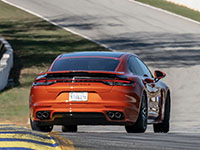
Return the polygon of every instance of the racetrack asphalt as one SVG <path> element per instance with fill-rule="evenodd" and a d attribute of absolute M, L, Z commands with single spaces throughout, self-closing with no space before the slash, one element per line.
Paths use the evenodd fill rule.
<path fill-rule="evenodd" d="M 89 143 L 93 144 L 95 148 L 108 149 L 112 143 L 121 143 L 122 146 L 132 142 L 130 148 L 143 149 L 156 149 L 154 143 L 158 143 L 160 149 L 199 149 L 200 117 L 199 101 L 200 93 L 199 87 L 200 83 L 199 77 L 200 71 L 200 24 L 192 22 L 187 20 L 137 3 L 126 0 L 68 0 L 28 0 L 7 0 L 7 1 L 31 11 L 40 15 L 61 26 L 88 37 L 113 49 L 121 51 L 132 52 L 136 54 L 146 62 L 153 70 L 158 68 L 166 72 L 168 76 L 163 80 L 170 86 L 172 93 L 172 105 L 171 130 L 171 134 L 153 134 L 151 127 L 146 134 L 126 134 L 123 128 L 119 127 L 80 127 L 80 133 L 68 134 L 62 133 L 63 136 L 71 139 L 74 143 L 76 147 L 83 146 L 79 149 L 92 149 Z M 107 148 L 105 144 L 97 148 L 98 143 L 107 143 Z M 133 143 L 141 143 L 136 146 Z M 120 148 L 125 150 L 125 147 Z"/>

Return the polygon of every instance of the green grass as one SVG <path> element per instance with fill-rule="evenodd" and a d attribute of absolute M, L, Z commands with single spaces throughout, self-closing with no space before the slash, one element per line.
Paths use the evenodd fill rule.
<path fill-rule="evenodd" d="M 48 68 L 51 62 L 60 54 L 65 52 L 84 51 L 101 51 L 106 49 L 94 43 L 83 38 L 61 29 L 39 18 L 34 16 L 14 7 L 8 5 L 0 1 L 0 33 L 12 46 L 14 50 L 15 57 L 14 62 L 15 62 L 13 71 L 12 69 L 11 77 L 15 79 L 16 82 L 19 77 L 20 85 L 10 89 L 7 89 L 0 93 L 0 121 L 3 122 L 7 121 L 16 123 L 18 122 L 22 123 L 26 123 L 28 119 L 28 109 L 29 93 L 32 82 L 37 73 L 44 71 Z"/>
<path fill-rule="evenodd" d="M 200 12 L 190 9 L 186 7 L 174 4 L 175 3 L 168 2 L 164 0 L 135 0 L 139 2 L 140 2 L 153 6 L 169 11 L 182 16 L 198 21 L 200 21 Z"/>

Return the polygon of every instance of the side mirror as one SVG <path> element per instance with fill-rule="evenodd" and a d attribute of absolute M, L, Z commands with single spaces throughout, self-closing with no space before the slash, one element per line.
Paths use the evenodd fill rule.
<path fill-rule="evenodd" d="M 167 75 L 163 72 L 158 70 L 155 70 L 154 75 L 155 81 L 158 81 L 166 76 Z"/>

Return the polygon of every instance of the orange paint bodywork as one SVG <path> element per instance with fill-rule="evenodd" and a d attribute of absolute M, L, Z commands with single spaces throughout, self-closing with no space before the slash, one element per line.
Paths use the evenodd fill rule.
<path fill-rule="evenodd" d="M 97 73 L 108 74 L 125 76 L 127 80 L 133 81 L 133 84 L 128 86 L 124 86 L 108 85 L 101 82 L 62 82 L 58 82 L 48 85 L 33 85 L 31 89 L 30 96 L 30 116 L 31 120 L 38 123 L 42 125 L 132 125 L 137 121 L 138 117 L 140 111 L 141 99 L 143 92 L 147 93 L 147 97 L 150 95 L 147 90 L 143 82 L 137 75 L 133 75 L 129 70 L 127 64 L 128 58 L 132 55 L 126 54 L 118 58 L 112 58 L 120 61 L 115 71 L 111 72 L 105 71 L 86 71 L 93 74 Z M 69 92 L 88 92 L 88 101 L 69 101 Z M 47 74 L 56 73 L 72 73 L 77 71 L 52 71 L 52 68 L 55 62 L 60 59 L 68 59 L 66 58 L 61 58 L 57 57 L 50 67 L 48 71 L 39 75 L 39 76 Z M 50 112 L 50 117 L 47 119 L 39 119 L 36 117 L 36 113 L 41 111 L 46 111 Z M 121 112 L 123 116 L 121 119 L 110 119 L 108 115 L 109 111 L 116 112 Z M 147 99 L 151 102 L 151 97 Z M 81 58 L 77 56 L 72 58 Z M 162 113 L 159 118 L 162 118 Z M 156 95 L 152 93 L 153 97 Z"/>
<path fill-rule="evenodd" d="M 53 122 L 56 117 L 53 113 L 61 113 L 88 112 L 86 113 L 94 112 L 101 113 L 105 115 L 107 121 L 113 122 L 130 123 L 134 123 L 137 119 L 139 111 L 140 98 L 141 97 L 131 90 L 135 87 L 113 87 L 106 85 L 102 83 L 68 83 L 70 84 L 61 83 L 47 87 L 38 86 L 36 87 L 32 87 L 31 92 L 31 98 L 30 102 L 31 116 L 32 120 L 39 121 L 36 117 L 36 111 L 51 111 L 51 116 L 49 120 L 45 120 L 45 122 Z M 79 91 L 88 92 L 88 101 L 84 102 L 69 102 L 69 92 L 73 92 L 71 91 L 81 92 Z M 110 120 L 106 114 L 109 111 L 119 111 L 123 113 L 125 117 L 124 119 L 119 121 L 117 120 Z"/>

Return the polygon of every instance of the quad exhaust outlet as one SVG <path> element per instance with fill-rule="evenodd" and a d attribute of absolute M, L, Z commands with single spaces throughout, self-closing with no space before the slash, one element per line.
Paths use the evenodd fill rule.
<path fill-rule="evenodd" d="M 42 120 L 46 120 L 50 119 L 50 111 L 38 111 L 36 114 L 36 118 Z"/>
<path fill-rule="evenodd" d="M 122 112 L 116 111 L 109 111 L 108 110 L 107 115 L 111 120 L 123 120 L 124 118 L 124 114 Z"/>

